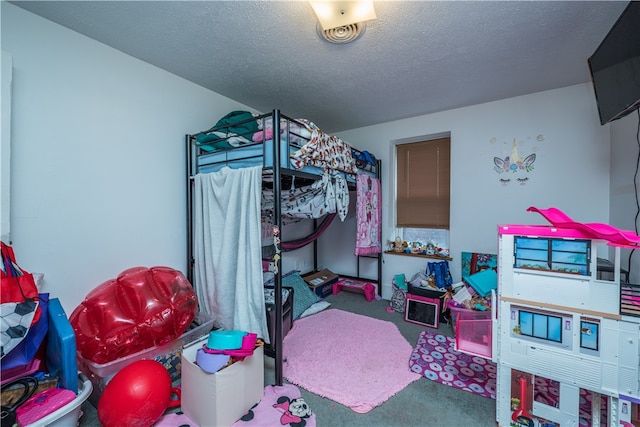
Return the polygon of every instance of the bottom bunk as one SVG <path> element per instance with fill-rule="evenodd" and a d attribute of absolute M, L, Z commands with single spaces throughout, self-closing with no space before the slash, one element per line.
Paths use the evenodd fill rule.
<path fill-rule="evenodd" d="M 282 309 L 281 313 L 282 323 L 282 336 L 284 337 L 291 329 L 295 321 L 319 312 L 329 307 L 331 305 L 313 292 L 298 271 L 291 271 L 282 275 Z M 267 322 L 269 335 L 268 344 L 266 345 L 265 352 L 268 356 L 274 357 L 275 353 L 275 335 L 276 319 L 278 315 L 276 308 L 274 278 L 270 272 L 265 272 L 264 289 Z"/>

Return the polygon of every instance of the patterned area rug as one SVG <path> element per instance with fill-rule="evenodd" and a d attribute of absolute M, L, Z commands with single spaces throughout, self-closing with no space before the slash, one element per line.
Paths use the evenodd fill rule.
<path fill-rule="evenodd" d="M 456 351 L 454 339 L 449 337 L 426 330 L 419 335 L 416 346 L 412 352 L 409 364 L 411 370 L 433 381 L 494 399 L 496 398 L 496 365 L 489 360 L 477 356 L 473 356 Z"/>

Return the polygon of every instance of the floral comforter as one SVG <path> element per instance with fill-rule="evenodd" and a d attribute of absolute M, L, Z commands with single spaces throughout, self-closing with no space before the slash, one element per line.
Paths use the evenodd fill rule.
<path fill-rule="evenodd" d="M 357 171 L 356 163 L 351 154 L 351 147 L 346 143 L 336 136 L 327 134 L 323 132 L 313 123 L 307 120 L 299 120 L 306 124 L 312 133 L 310 141 L 298 150 L 291 154 L 291 164 L 297 169 L 301 169 L 305 166 L 315 166 L 323 169 L 329 172 L 340 171 L 356 175 Z"/>

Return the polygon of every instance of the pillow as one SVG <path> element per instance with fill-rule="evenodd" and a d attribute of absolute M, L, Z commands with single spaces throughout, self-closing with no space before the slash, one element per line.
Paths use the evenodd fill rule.
<path fill-rule="evenodd" d="M 271 272 L 263 272 L 263 285 L 265 286 L 270 285 L 274 285 L 274 273 L 270 271 Z M 283 279 L 286 277 L 296 273 L 300 273 L 300 271 L 298 270 L 293 270 L 282 275 Z"/>
<path fill-rule="evenodd" d="M 273 306 L 275 303 L 275 292 L 273 288 L 265 288 L 264 290 L 265 302 L 266 305 Z M 289 295 L 289 289 L 284 289 L 283 287 L 282 292 L 282 304 L 284 305 Z"/>
<path fill-rule="evenodd" d="M 312 305 L 302 313 L 300 317 L 302 318 L 310 315 L 315 314 L 327 308 L 331 305 L 330 303 L 324 300 L 320 300 Z"/>
<path fill-rule="evenodd" d="M 294 299 L 293 304 L 293 320 L 300 318 L 304 311 L 320 300 L 320 297 L 315 294 L 309 287 L 297 270 L 289 272 L 282 276 L 282 286 L 290 287 L 294 289 L 293 296 Z M 273 280 L 272 278 L 264 284 L 272 284 Z"/>
<path fill-rule="evenodd" d="M 294 288 L 293 317 L 294 319 L 298 319 L 302 314 L 306 310 L 312 305 L 320 300 L 320 297 L 313 292 L 299 274 L 298 272 L 282 278 L 282 285 Z"/>

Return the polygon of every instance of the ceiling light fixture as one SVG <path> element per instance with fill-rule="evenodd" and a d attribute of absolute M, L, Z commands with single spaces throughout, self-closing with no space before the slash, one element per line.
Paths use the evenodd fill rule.
<path fill-rule="evenodd" d="M 363 34 L 366 27 L 365 21 L 373 20 L 377 18 L 373 4 L 373 1 L 309 1 L 319 21 L 318 28 L 319 35 L 326 40 L 333 43 L 343 44 L 353 41 L 358 38 Z"/>

